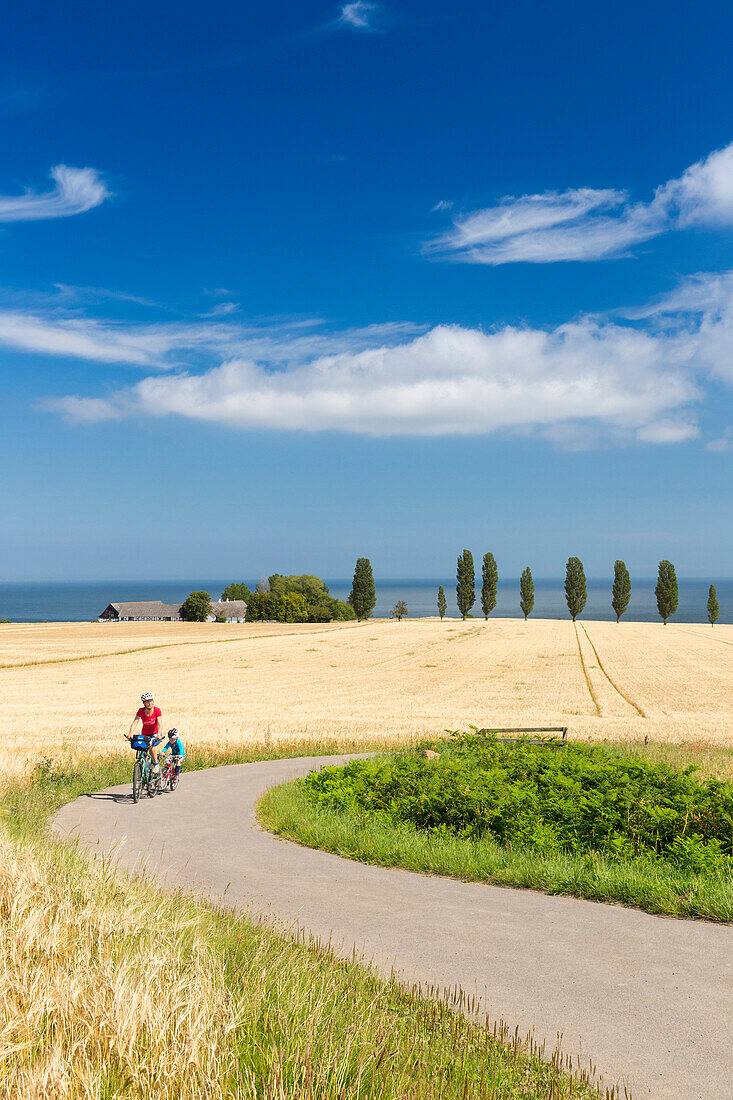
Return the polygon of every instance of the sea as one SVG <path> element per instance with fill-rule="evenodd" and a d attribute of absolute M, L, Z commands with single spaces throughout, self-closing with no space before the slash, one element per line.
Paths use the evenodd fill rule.
<path fill-rule="evenodd" d="M 110 602 L 160 600 L 167 604 L 182 601 L 191 590 L 206 590 L 216 599 L 230 581 L 199 579 L 172 581 L 141 581 L 119 580 L 84 582 L 0 582 L 0 617 L 15 622 L 57 622 L 94 620 Z M 440 584 L 444 586 L 447 603 L 447 617 L 458 618 L 455 591 L 455 579 L 403 579 L 375 580 L 377 600 L 374 617 L 388 617 L 397 600 L 406 601 L 409 618 L 437 616 L 437 591 Z M 679 608 L 673 622 L 707 622 L 708 580 L 679 579 Z M 568 614 L 564 594 L 563 579 L 535 579 L 535 599 L 534 618 L 566 618 Z M 631 601 L 624 618 L 633 621 L 659 621 L 654 592 L 656 578 L 636 579 L 632 577 Z M 612 620 L 610 579 L 588 580 L 588 598 L 582 617 L 587 619 Z M 518 578 L 499 582 L 495 617 L 520 618 Z M 722 623 L 733 623 L 733 579 L 715 581 Z M 351 588 L 350 580 L 327 580 L 332 596 L 345 600 Z M 481 616 L 478 584 L 477 599 L 472 612 L 476 617 Z M 248 583 L 254 589 L 256 579 Z"/>

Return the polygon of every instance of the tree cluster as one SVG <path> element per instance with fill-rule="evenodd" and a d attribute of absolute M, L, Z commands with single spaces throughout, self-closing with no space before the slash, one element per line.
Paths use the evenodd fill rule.
<path fill-rule="evenodd" d="M 250 593 L 247 599 L 247 621 L 314 622 L 346 621 L 354 618 L 354 612 L 348 604 L 331 596 L 327 585 L 322 579 L 312 575 L 286 575 L 272 574 L 264 585 L 261 581 L 254 593 Z M 226 592 L 235 587 L 230 585 Z"/>

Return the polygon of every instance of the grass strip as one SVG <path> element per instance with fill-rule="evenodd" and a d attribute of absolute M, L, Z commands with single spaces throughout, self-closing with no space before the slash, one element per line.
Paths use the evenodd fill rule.
<path fill-rule="evenodd" d="M 303 779 L 274 787 L 261 798 L 258 809 L 261 822 L 273 832 L 296 842 L 367 863 L 505 886 L 536 889 L 548 894 L 563 894 L 597 901 L 616 902 L 662 915 L 711 920 L 724 923 L 733 922 L 733 877 L 729 870 L 713 874 L 696 874 L 682 870 L 666 860 L 616 859 L 592 852 L 576 855 L 564 852 L 548 854 L 501 845 L 491 838 L 461 837 L 449 832 L 430 832 L 364 812 L 348 812 L 317 804 L 307 797 Z"/>
<path fill-rule="evenodd" d="M 150 879 L 128 876 L 49 836 L 46 823 L 54 810 L 77 795 L 130 779 L 131 754 L 97 760 L 44 762 L 26 782 L 5 784 L 0 804 L 4 820 L 0 835 L 0 1098 L 18 1100 L 28 1097 L 181 1100 L 235 1097 L 245 1100 L 363 1100 L 459 1100 L 560 1100 L 618 1096 L 614 1089 L 599 1093 L 577 1066 L 572 1074 L 564 1056 L 527 1046 L 500 1026 L 481 1026 L 453 1008 L 471 1010 L 472 1002 L 459 992 L 428 998 L 376 977 L 367 967 L 339 959 L 324 944 L 308 943 L 184 895 L 165 893 Z M 312 743 L 187 756 L 187 768 L 318 753 L 324 746 Z M 343 742 L 329 751 L 348 751 L 354 746 Z"/>

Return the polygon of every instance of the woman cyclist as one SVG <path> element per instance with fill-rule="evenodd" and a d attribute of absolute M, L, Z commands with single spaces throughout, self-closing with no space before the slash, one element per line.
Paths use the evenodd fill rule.
<path fill-rule="evenodd" d="M 149 692 L 145 692 L 140 696 L 143 706 L 139 708 L 130 726 L 129 734 L 124 735 L 128 741 L 132 741 L 138 723 L 142 723 L 139 733 L 146 741 L 153 760 L 155 774 L 159 771 L 159 760 L 157 746 L 162 743 L 161 730 L 162 713 L 160 708 L 154 705 L 154 695 Z"/>

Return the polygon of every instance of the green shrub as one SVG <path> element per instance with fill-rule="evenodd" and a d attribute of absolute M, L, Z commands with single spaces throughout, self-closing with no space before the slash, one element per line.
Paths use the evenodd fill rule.
<path fill-rule="evenodd" d="M 251 593 L 247 598 L 248 607 L 246 617 L 248 621 L 315 622 L 348 621 L 356 618 L 353 609 L 346 603 L 331 596 L 326 583 L 317 577 L 309 575 L 298 575 L 286 576 L 274 574 L 268 579 L 269 591 Z"/>
<path fill-rule="evenodd" d="M 311 801 L 341 811 L 373 815 L 425 830 L 471 838 L 490 837 L 505 846 L 528 848 L 546 854 L 566 852 L 576 855 L 595 852 L 621 859 L 667 859 L 684 868 L 705 870 L 733 865 L 733 783 L 712 779 L 699 782 L 693 766 L 681 769 L 635 757 L 625 757 L 598 746 L 574 743 L 561 750 L 520 741 L 510 746 L 495 739 L 469 734 L 433 743 L 441 758 L 433 761 L 411 752 L 352 762 L 344 767 L 328 767 L 307 777 L 303 784 Z"/>

